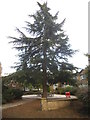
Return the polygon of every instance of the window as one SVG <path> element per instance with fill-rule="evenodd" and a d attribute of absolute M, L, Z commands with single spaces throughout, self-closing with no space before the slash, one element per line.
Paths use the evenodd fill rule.
<path fill-rule="evenodd" d="M 80 76 L 80 80 L 82 80 L 86 79 L 86 75 L 84 74 Z"/>

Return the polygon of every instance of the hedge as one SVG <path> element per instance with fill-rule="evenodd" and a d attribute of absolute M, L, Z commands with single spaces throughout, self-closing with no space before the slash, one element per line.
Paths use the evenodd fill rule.
<path fill-rule="evenodd" d="M 21 99 L 22 94 L 23 96 L 23 91 L 19 89 L 9 88 L 5 86 L 3 86 L 2 91 L 2 102 L 3 104 L 9 102 L 10 102 L 15 99 Z"/>
<path fill-rule="evenodd" d="M 60 94 L 65 94 L 65 92 L 70 92 L 71 95 L 75 95 L 77 90 L 77 88 L 76 87 L 72 87 L 68 86 L 66 87 L 61 87 L 56 91 Z"/>

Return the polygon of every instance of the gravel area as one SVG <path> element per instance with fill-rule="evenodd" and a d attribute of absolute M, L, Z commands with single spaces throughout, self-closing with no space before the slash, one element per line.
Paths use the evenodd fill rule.
<path fill-rule="evenodd" d="M 5 118 L 87 118 L 88 116 L 80 114 L 78 111 L 78 108 L 79 110 L 81 106 L 79 102 L 77 101 L 74 102 L 73 100 L 73 104 L 71 106 L 64 108 L 56 110 L 48 111 L 41 111 L 41 108 L 40 99 L 25 99 L 23 104 L 19 104 L 18 106 L 9 107 L 5 109 L 2 109 L 2 117 Z"/>

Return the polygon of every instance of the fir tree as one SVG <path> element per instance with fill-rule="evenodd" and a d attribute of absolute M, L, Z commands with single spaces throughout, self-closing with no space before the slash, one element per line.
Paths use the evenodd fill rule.
<path fill-rule="evenodd" d="M 23 69 L 28 68 L 32 71 L 32 74 L 34 71 L 34 74 L 38 73 L 42 73 L 43 78 L 43 97 L 47 98 L 47 90 L 46 86 L 48 77 L 48 75 L 52 75 L 56 74 L 63 62 L 64 64 L 68 62 L 68 57 L 72 57 L 72 55 L 76 52 L 70 48 L 70 44 L 68 42 L 69 39 L 62 28 L 64 24 L 65 20 L 65 18 L 61 23 L 57 23 L 58 15 L 58 11 L 53 17 L 50 12 L 50 8 L 48 8 L 47 3 L 41 4 L 38 1 L 37 3 L 40 9 L 34 14 L 33 15 L 29 15 L 30 18 L 33 18 L 33 23 L 29 22 L 26 22 L 26 25 L 25 30 L 29 33 L 29 37 L 25 35 L 22 31 L 17 28 L 17 30 L 20 34 L 20 36 L 19 38 L 13 37 L 9 37 L 15 40 L 12 41 L 15 47 L 19 52 L 20 63 L 19 68 Z"/>

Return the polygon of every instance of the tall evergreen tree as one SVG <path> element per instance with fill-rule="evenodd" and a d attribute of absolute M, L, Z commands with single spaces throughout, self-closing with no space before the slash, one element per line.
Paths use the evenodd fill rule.
<path fill-rule="evenodd" d="M 12 41 L 16 49 L 19 50 L 20 54 L 19 55 L 21 64 L 18 66 L 21 68 L 30 68 L 31 71 L 35 73 L 33 74 L 40 73 L 38 72 L 42 73 L 43 78 L 43 97 L 47 97 L 47 88 L 46 90 L 47 79 L 48 75 L 52 75 L 56 74 L 58 70 L 62 64 L 62 61 L 65 65 L 65 61 L 67 64 L 68 60 L 68 57 L 70 57 L 76 52 L 70 48 L 70 44 L 68 42 L 69 39 L 62 28 L 64 24 L 65 20 L 65 18 L 61 23 L 57 23 L 58 15 L 58 11 L 54 16 L 50 14 L 50 8 L 47 7 L 47 2 L 43 4 L 40 4 L 38 1 L 37 3 L 40 9 L 34 14 L 33 15 L 29 15 L 30 18 L 33 18 L 33 23 L 31 22 L 26 22 L 27 26 L 26 24 L 25 30 L 29 33 L 29 36 L 26 36 L 22 31 L 17 28 L 17 30 L 20 34 L 20 36 L 19 38 L 13 37 L 9 37 L 15 40 Z"/>

